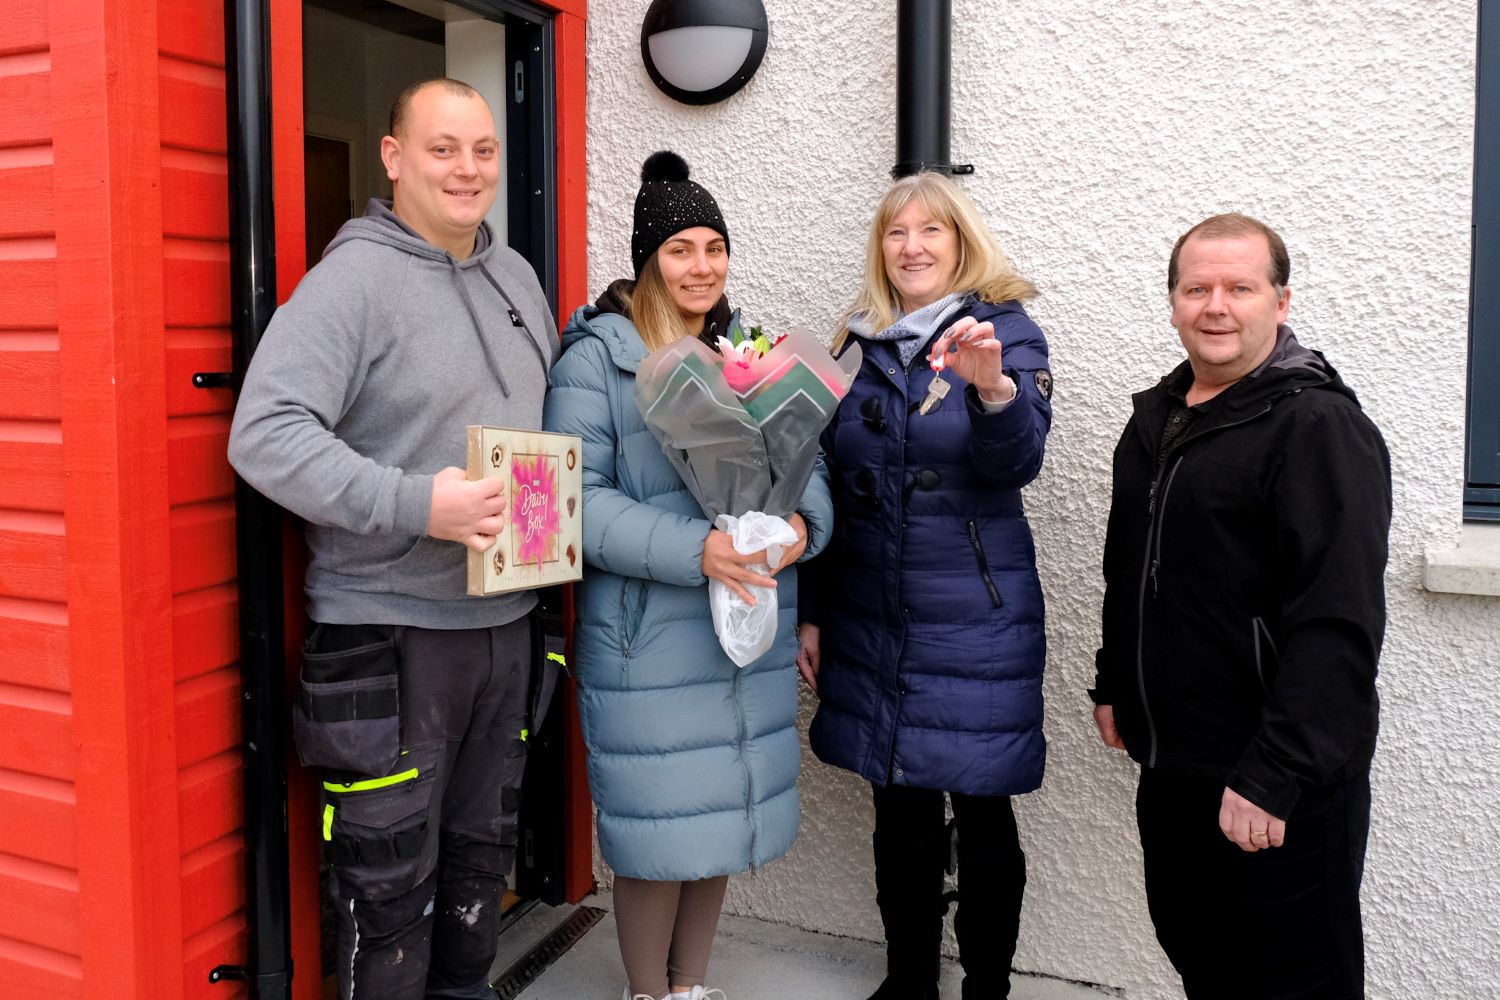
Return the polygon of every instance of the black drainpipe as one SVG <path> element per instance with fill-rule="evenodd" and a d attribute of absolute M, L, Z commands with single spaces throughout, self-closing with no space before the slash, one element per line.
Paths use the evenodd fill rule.
<path fill-rule="evenodd" d="M 897 161 L 891 172 L 895 179 L 926 170 L 952 174 L 973 174 L 973 165 L 956 165 L 950 162 L 951 100 L 951 0 L 899 0 L 898 12 L 897 135 Z"/>
<path fill-rule="evenodd" d="M 210 973 L 210 981 L 243 980 L 257 1000 L 289 1000 L 291 993 L 290 878 L 288 861 L 284 671 L 282 520 L 279 508 L 236 478 L 237 543 L 244 777 L 248 955 L 245 966 L 219 966 Z M 237 387 L 276 307 L 272 155 L 269 6 L 267 0 L 225 0 L 231 290 L 234 372 L 231 383 Z"/>

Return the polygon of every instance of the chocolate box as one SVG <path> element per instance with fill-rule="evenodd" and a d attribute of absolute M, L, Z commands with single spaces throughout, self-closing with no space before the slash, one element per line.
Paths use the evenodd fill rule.
<path fill-rule="evenodd" d="M 579 580 L 582 574 L 581 535 L 581 440 L 575 436 L 474 425 L 468 427 L 467 472 L 470 480 L 493 476 L 505 479 L 507 491 L 506 525 L 495 544 L 485 553 L 468 552 L 468 594 L 479 596 L 540 587 Z"/>

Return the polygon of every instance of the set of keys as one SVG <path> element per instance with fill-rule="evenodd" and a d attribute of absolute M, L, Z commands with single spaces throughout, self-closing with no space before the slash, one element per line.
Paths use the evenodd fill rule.
<path fill-rule="evenodd" d="M 943 372 L 946 366 L 946 342 L 942 341 L 938 346 L 944 348 L 941 352 L 935 348 L 929 363 L 934 372 L 934 376 L 928 387 L 927 394 L 918 408 L 919 415 L 926 415 L 938 407 L 951 389 L 951 384 L 943 378 Z"/>

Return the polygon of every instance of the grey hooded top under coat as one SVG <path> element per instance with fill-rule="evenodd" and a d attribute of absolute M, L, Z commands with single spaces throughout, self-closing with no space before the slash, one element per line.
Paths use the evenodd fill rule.
<path fill-rule="evenodd" d="M 460 261 L 426 241 L 395 216 L 387 202 L 372 199 L 364 217 L 347 222 L 269 325 L 249 367 L 235 413 L 229 447 L 230 462 L 254 488 L 306 520 L 311 558 L 306 580 L 310 617 L 319 622 L 351 624 L 395 624 L 433 628 L 485 627 L 515 621 L 535 604 L 530 591 L 481 599 L 466 596 L 466 550 L 461 544 L 427 537 L 433 475 L 445 467 L 466 465 L 466 427 L 471 424 L 539 428 L 548 370 L 559 348 L 553 319 L 532 268 L 518 254 L 495 241 L 487 224 L 480 225 L 472 255 Z"/>
<path fill-rule="evenodd" d="M 647 352 L 636 328 L 622 315 L 585 307 L 575 313 L 564 332 L 564 348 L 545 407 L 545 428 L 583 439 L 583 580 L 577 589 L 573 660 L 601 850 L 610 867 L 623 876 L 657 880 L 696 880 L 758 867 L 788 851 L 799 824 L 796 641 L 796 567 L 778 573 L 779 628 L 772 650 L 741 670 L 722 652 L 713 629 L 701 559 L 710 524 L 647 427 L 634 400 L 635 372 Z M 822 549 L 829 537 L 832 511 L 825 474 L 820 464 L 799 508 L 809 529 L 808 556 Z"/>

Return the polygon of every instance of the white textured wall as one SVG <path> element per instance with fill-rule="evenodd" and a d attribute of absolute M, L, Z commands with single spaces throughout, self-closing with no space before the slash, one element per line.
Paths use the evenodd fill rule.
<path fill-rule="evenodd" d="M 1148 927 L 1132 811 L 1134 766 L 1097 745 L 1087 701 L 1101 592 L 1098 573 L 1112 447 L 1128 411 L 1127 391 L 1149 386 L 1181 357 L 1165 304 L 1164 265 L 1175 236 L 1218 210 L 1245 210 L 1278 226 L 1293 252 L 1293 325 L 1343 371 L 1385 433 L 1393 455 L 1397 507 L 1389 575 L 1390 626 L 1380 681 L 1385 713 L 1375 775 L 1375 816 L 1365 887 L 1370 996 L 1379 998 L 1500 996 L 1500 877 L 1493 840 L 1497 828 L 1500 600 L 1427 594 L 1420 586 L 1423 549 L 1450 547 L 1460 531 L 1476 10 L 1473 0 L 1310 3 L 1305 0 L 954 0 L 953 158 L 979 168 L 965 183 L 1016 263 L 1044 292 L 1032 311 L 1050 336 L 1058 385 L 1047 470 L 1027 492 L 1049 605 L 1048 726 L 1052 752 L 1045 788 L 1017 805 L 1031 871 L 1017 968 L 1123 988 L 1129 998 L 1181 995 Z M 746 91 L 708 109 L 675 105 L 652 89 L 638 56 L 643 0 L 593 0 L 589 28 L 590 289 L 627 274 L 631 211 L 641 159 L 663 145 L 680 150 L 723 207 L 733 238 L 730 296 L 756 322 L 826 331 L 854 293 L 867 220 L 894 158 L 895 2 L 869 0 L 766 0 L 772 30 L 765 64 Z M 803 833 L 790 856 L 732 887 L 734 911 L 850 935 L 878 938 L 868 843 L 870 816 L 865 786 L 806 757 Z"/>

